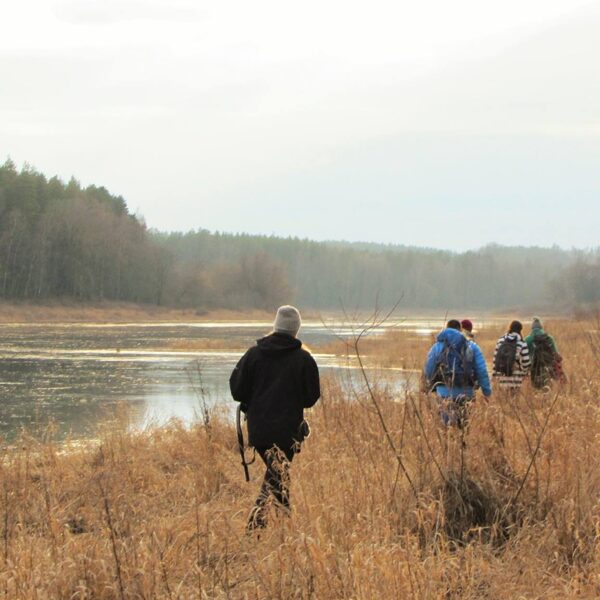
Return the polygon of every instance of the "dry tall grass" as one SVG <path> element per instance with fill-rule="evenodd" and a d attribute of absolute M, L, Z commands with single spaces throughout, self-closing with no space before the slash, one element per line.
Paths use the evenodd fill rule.
<path fill-rule="evenodd" d="M 45 303 L 22 302 L 14 303 L 0 301 L 0 323 L 97 323 L 108 322 L 112 323 L 165 322 L 181 323 L 211 321 L 253 320 L 271 322 L 273 318 L 272 312 L 258 310 L 236 311 L 224 309 L 205 311 L 198 311 L 194 309 L 183 309 L 128 302 L 107 301 L 87 303 L 65 299 L 61 301 L 49 301 Z"/>
<path fill-rule="evenodd" d="M 99 447 L 63 453 L 59 445 L 25 440 L 22 452 L 6 452 L 0 463 L 0 595 L 9 598 L 172 598 L 357 598 L 592 598 L 600 596 L 600 427 L 598 361 L 587 338 L 569 325 L 556 333 L 567 362 L 568 385 L 545 393 L 527 392 L 518 398 L 500 397 L 474 404 L 466 433 L 442 428 L 433 401 L 420 393 L 395 394 L 384 388 L 375 388 L 375 399 L 391 439 L 386 439 L 372 397 L 360 390 L 351 399 L 337 380 L 324 381 L 323 399 L 310 414 L 313 433 L 292 466 L 292 517 L 274 517 L 259 539 L 243 531 L 262 473 L 258 463 L 252 467 L 254 482 L 245 484 L 231 424 L 214 416 L 209 426 L 188 430 L 174 426 L 138 436 L 114 430 L 103 435 Z M 498 332 L 490 332 L 480 340 L 488 349 Z"/>

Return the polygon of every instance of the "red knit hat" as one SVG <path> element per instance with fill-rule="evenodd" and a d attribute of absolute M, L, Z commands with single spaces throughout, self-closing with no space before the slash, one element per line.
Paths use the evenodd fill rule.
<path fill-rule="evenodd" d="M 469 332 L 472 332 L 473 326 L 472 322 L 468 319 L 465 319 L 461 321 L 461 328 Z"/>

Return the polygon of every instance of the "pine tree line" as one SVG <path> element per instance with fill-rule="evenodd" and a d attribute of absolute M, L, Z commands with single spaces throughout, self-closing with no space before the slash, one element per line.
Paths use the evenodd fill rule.
<path fill-rule="evenodd" d="M 82 187 L 74 178 L 66 184 L 55 177 L 49 179 L 27 166 L 19 171 L 9 159 L 0 169 L 0 299 L 45 301 L 65 297 L 83 301 L 118 300 L 199 308 L 272 308 L 283 302 L 295 302 L 304 307 L 324 309 L 372 307 L 376 301 L 386 305 L 403 296 L 403 306 L 418 308 L 507 308 L 544 305 L 593 304 L 600 301 L 600 261 L 598 251 L 566 251 L 559 248 L 536 248 L 487 246 L 479 250 L 460 253 L 395 245 L 312 241 L 292 238 L 214 233 L 204 230 L 167 234 L 147 229 L 143 221 L 130 213 L 123 197 L 111 195 L 104 187 Z"/>

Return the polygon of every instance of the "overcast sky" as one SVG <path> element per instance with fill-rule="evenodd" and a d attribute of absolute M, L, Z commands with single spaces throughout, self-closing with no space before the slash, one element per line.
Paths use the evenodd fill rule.
<path fill-rule="evenodd" d="M 46 174 L 107 187 L 143 215 L 150 226 L 165 230 L 205 229 L 327 239 L 361 240 L 463 249 L 490 243 L 590 247 L 600 243 L 600 3 L 580 0 L 375 0 L 356 2 L 349 0 L 221 0 L 209 3 L 196 0 L 21 0 L 4 4 L 0 21 L 0 158 L 11 157 L 20 166 L 25 160 Z"/>

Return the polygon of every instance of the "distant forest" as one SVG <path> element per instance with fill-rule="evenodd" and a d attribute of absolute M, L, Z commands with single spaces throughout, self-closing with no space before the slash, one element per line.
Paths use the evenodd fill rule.
<path fill-rule="evenodd" d="M 588 307 L 600 303 L 600 248 L 585 251 L 550 248 L 505 247 L 494 245 L 462 253 L 397 245 L 337 242 L 319 242 L 290 238 L 214 233 L 200 229 L 183 233 L 164 233 L 148 229 L 142 219 L 130 213 L 124 198 L 110 194 L 104 187 L 83 187 L 73 178 L 67 184 L 55 177 L 49 179 L 27 165 L 19 171 L 9 159 L 0 169 L 0 299 L 41 301 L 68 297 L 82 301 L 114 300 L 196 308 L 200 310 L 219 308 L 273 308 L 286 301 L 317 309 L 366 308 L 393 303 L 401 297 L 404 308 L 449 309 L 455 308 L 488 309 L 552 306 L 556 308 Z"/>

